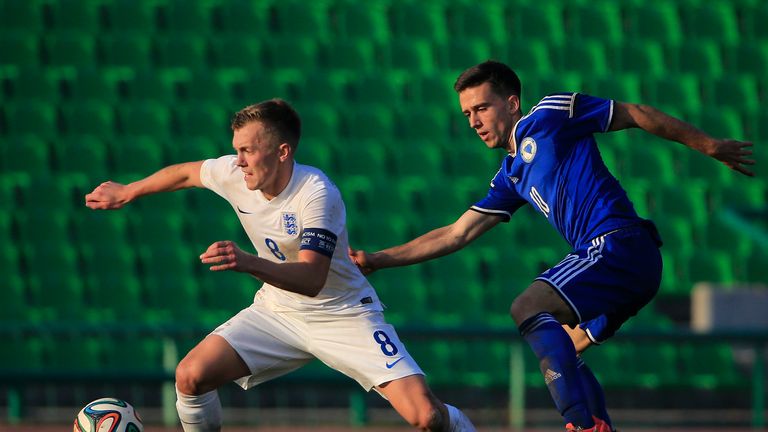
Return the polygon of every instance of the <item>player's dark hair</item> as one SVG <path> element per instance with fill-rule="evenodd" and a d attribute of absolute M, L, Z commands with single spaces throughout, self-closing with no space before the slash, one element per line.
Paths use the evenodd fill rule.
<path fill-rule="evenodd" d="M 467 69 L 459 75 L 454 85 L 454 90 L 459 93 L 468 88 L 478 86 L 486 82 L 489 82 L 494 93 L 504 97 L 515 95 L 521 98 L 521 81 L 515 72 L 508 66 L 500 62 L 489 60 Z"/>
<path fill-rule="evenodd" d="M 235 113 L 231 121 L 231 129 L 234 131 L 239 129 L 252 122 L 258 121 L 262 123 L 270 132 L 274 133 L 279 142 L 286 142 L 295 151 L 298 145 L 301 134 L 301 121 L 298 114 L 291 105 L 281 99 L 275 98 L 248 106 Z"/>

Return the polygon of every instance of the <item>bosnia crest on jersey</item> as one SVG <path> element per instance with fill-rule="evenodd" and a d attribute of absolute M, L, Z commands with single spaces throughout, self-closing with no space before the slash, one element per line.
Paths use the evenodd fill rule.
<path fill-rule="evenodd" d="M 295 212 L 282 212 L 282 224 L 284 232 L 288 235 L 293 236 L 297 236 L 298 234 L 297 217 Z"/>
<path fill-rule="evenodd" d="M 531 137 L 527 137 L 522 140 L 520 152 L 521 156 L 526 163 L 530 163 L 535 156 L 537 149 L 537 145 L 535 140 Z"/>

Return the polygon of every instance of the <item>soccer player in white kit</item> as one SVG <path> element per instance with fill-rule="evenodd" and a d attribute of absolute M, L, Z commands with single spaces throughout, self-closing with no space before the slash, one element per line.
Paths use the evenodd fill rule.
<path fill-rule="evenodd" d="M 117 209 L 144 195 L 195 187 L 210 189 L 226 199 L 233 208 L 259 255 L 247 253 L 231 241 L 217 241 L 199 257 L 213 271 L 232 270 L 251 274 L 264 282 L 251 305 L 217 328 L 186 355 L 176 368 L 177 410 L 185 432 L 221 430 L 221 406 L 216 388 L 233 380 L 246 389 L 295 370 L 316 358 L 357 381 L 367 391 L 374 389 L 384 396 L 407 422 L 420 430 L 439 431 L 474 431 L 472 424 L 461 411 L 438 400 L 427 386 L 422 371 L 400 341 L 393 327 L 385 322 L 382 306 L 372 286 L 347 256 L 348 243 L 345 208 L 338 189 L 319 169 L 295 163 L 294 157 L 301 131 L 299 116 L 287 102 L 274 99 L 247 107 L 236 113 L 232 121 L 234 155 L 169 166 L 141 180 L 125 185 L 109 181 L 101 184 L 85 197 L 90 209 Z"/>

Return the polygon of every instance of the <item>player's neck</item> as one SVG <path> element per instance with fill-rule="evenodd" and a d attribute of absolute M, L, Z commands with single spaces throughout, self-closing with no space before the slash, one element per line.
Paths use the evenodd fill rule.
<path fill-rule="evenodd" d="M 506 142 L 505 149 L 510 155 L 515 156 L 517 152 L 517 145 L 515 135 L 517 125 L 523 116 L 519 110 L 513 114 L 512 127 L 510 131 L 509 136 Z"/>
<path fill-rule="evenodd" d="M 294 166 L 294 162 L 292 159 L 288 159 L 280 164 L 277 175 L 275 177 L 275 181 L 272 185 L 272 187 L 262 189 L 261 192 L 265 199 L 271 200 L 278 196 L 289 184 L 293 174 Z"/>

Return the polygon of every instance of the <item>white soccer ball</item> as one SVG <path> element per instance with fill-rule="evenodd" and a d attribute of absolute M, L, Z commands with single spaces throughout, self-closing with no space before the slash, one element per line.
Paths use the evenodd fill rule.
<path fill-rule="evenodd" d="M 143 425 L 139 416 L 133 406 L 122 400 L 114 398 L 102 398 L 93 401 L 86 405 L 78 414 L 74 422 L 74 432 L 143 432 Z"/>

